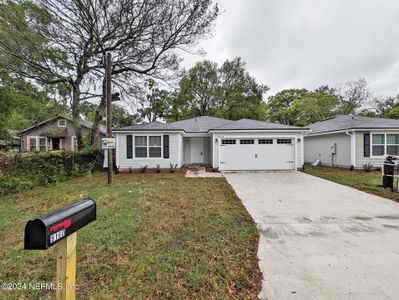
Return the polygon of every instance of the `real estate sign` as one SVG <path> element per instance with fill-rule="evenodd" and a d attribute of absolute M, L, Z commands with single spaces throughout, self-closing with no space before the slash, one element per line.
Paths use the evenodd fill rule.
<path fill-rule="evenodd" d="M 114 138 L 102 138 L 102 149 L 115 149 L 116 143 L 116 139 Z"/>

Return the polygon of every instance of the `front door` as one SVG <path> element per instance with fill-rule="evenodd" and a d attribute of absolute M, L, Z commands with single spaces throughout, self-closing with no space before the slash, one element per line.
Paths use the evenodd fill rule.
<path fill-rule="evenodd" d="M 196 163 L 203 164 L 204 162 L 204 138 L 191 138 L 191 163 Z"/>
<path fill-rule="evenodd" d="M 52 150 L 60 150 L 60 139 L 58 138 L 52 138 Z"/>

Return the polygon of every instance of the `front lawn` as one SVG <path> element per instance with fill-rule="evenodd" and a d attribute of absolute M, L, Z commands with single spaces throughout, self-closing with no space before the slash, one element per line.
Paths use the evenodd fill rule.
<path fill-rule="evenodd" d="M 11 196 L 0 197 L 0 283 L 13 283 L 54 282 L 56 270 L 54 246 L 46 251 L 23 251 L 23 231 L 27 220 L 87 197 L 95 199 L 97 203 L 97 220 L 78 232 L 77 263 L 77 299 L 109 299 L 119 298 L 134 299 L 216 299 L 235 298 L 256 299 L 261 286 L 261 274 L 259 270 L 257 257 L 258 235 L 255 225 L 238 198 L 224 178 L 185 178 L 178 174 L 120 174 L 115 176 L 112 188 L 106 185 L 106 174 L 98 173 L 93 175 L 74 179 L 47 187 L 43 187 Z M 55 297 L 55 291 L 16 290 L 12 291 L 0 290 L 0 298 L 15 299 L 51 299 Z"/>
<path fill-rule="evenodd" d="M 399 193 L 396 192 L 396 182 L 394 182 L 394 188 L 395 192 L 391 192 L 389 188 L 385 190 L 382 186 L 382 178 L 381 171 L 366 172 L 363 170 L 350 170 L 346 168 L 331 167 L 325 166 L 320 166 L 314 167 L 306 163 L 304 172 L 309 174 L 323 178 L 334 182 L 352 187 L 357 189 L 363 191 L 379 196 L 391 199 L 395 201 L 399 202 Z"/>

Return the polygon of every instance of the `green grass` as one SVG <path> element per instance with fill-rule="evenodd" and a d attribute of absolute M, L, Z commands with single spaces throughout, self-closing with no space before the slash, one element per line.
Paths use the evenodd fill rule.
<path fill-rule="evenodd" d="M 77 261 L 77 299 L 107 299 L 122 298 L 133 299 L 225 299 L 229 298 L 248 299 L 256 298 L 261 286 L 261 274 L 259 270 L 257 257 L 258 235 L 255 225 L 233 190 L 223 178 L 185 178 L 178 174 L 116 174 L 112 188 L 106 185 L 106 174 L 100 173 L 9 196 L 0 198 L 0 282 L 54 282 L 56 271 L 54 247 L 44 251 L 23 251 L 23 231 L 27 220 L 87 197 L 95 199 L 97 203 L 97 220 L 78 232 Z M 31 290 L 5 291 L 0 290 L 0 298 L 15 299 L 51 299 L 55 297 L 55 291 L 35 291 Z"/>
<path fill-rule="evenodd" d="M 365 192 L 390 199 L 399 202 L 399 193 L 396 192 L 397 188 L 396 182 L 394 182 L 394 188 L 395 192 L 391 192 L 390 188 L 384 189 L 382 186 L 382 178 L 381 171 L 366 172 L 363 170 L 351 170 L 344 168 L 321 166 L 314 167 L 306 163 L 305 168 L 305 173 L 323 178 L 334 182 L 352 187 Z"/>

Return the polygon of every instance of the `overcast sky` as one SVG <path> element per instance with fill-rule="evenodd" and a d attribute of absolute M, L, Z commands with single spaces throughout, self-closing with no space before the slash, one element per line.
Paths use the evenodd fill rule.
<path fill-rule="evenodd" d="M 267 95 L 273 94 L 282 89 L 291 88 L 302 88 L 313 89 L 324 84 L 332 86 L 361 77 L 365 77 L 374 93 L 388 96 L 399 94 L 399 0 L 283 0 L 219 0 L 221 11 L 215 30 L 214 37 L 201 43 L 200 47 L 207 53 L 205 57 L 185 54 L 182 66 L 189 69 L 197 61 L 207 58 L 220 64 L 225 60 L 239 56 L 243 58 L 251 75 L 255 76 L 258 82 L 265 84 L 271 88 Z"/>

